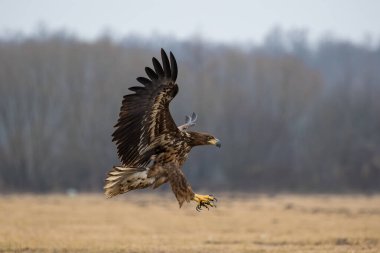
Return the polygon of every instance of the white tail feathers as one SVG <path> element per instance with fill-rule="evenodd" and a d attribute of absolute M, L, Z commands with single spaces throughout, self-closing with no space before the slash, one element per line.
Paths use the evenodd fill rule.
<path fill-rule="evenodd" d="M 104 187 L 105 195 L 109 198 L 135 189 L 144 188 L 151 186 L 155 181 L 155 177 L 149 178 L 147 177 L 149 168 L 131 168 L 115 166 L 108 174 L 106 179 L 106 183 Z"/>

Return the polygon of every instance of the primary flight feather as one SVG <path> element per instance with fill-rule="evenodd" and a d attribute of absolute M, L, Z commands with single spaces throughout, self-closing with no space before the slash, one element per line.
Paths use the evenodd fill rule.
<path fill-rule="evenodd" d="M 215 206 L 213 202 L 217 199 L 211 195 L 202 195 L 194 193 L 191 187 L 187 182 L 181 168 L 187 158 L 189 153 L 194 146 L 205 145 L 214 145 L 220 147 L 220 141 L 211 135 L 206 133 L 193 132 L 187 131 L 189 127 L 194 126 L 196 119 L 196 114 L 186 117 L 186 124 L 177 127 L 169 111 L 169 104 L 178 92 L 178 86 L 176 82 L 178 71 L 176 60 L 172 52 L 168 58 L 165 51 L 161 48 L 162 65 L 156 58 L 152 59 L 154 70 L 146 66 L 145 71 L 148 77 L 138 77 L 137 81 L 144 86 L 134 86 L 129 88 L 133 93 L 124 96 L 118 119 L 113 135 L 113 140 L 117 146 L 118 154 L 122 165 L 116 166 L 108 173 L 104 187 L 106 196 L 111 197 L 133 190 L 149 187 L 157 188 L 168 181 L 181 207 L 184 202 L 196 201 L 198 211 L 203 207 Z"/>

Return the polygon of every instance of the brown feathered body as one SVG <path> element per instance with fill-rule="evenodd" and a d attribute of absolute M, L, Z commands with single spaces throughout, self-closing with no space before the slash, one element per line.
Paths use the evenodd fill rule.
<path fill-rule="evenodd" d="M 114 167 L 107 175 L 105 189 L 105 194 L 110 197 L 133 190 L 148 187 L 156 188 L 165 183 L 169 182 L 180 206 L 186 201 L 188 202 L 193 198 L 194 194 L 181 169 L 193 146 L 215 144 L 217 139 L 206 133 L 189 132 L 177 127 L 169 112 L 169 104 L 178 92 L 178 87 L 176 83 L 177 73 L 177 65 L 174 56 L 170 52 L 170 62 L 164 50 L 161 50 L 163 66 L 153 57 L 154 70 L 148 67 L 144 68 L 149 78 L 141 77 L 136 79 L 145 86 L 137 86 L 129 88 L 135 93 L 124 96 L 115 132 L 113 134 L 113 140 L 116 144 L 122 165 Z"/>

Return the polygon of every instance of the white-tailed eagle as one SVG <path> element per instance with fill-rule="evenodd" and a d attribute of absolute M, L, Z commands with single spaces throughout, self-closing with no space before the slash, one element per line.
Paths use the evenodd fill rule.
<path fill-rule="evenodd" d="M 194 193 L 191 187 L 187 182 L 181 168 L 187 158 L 189 153 L 194 146 L 209 145 L 221 146 L 220 141 L 210 134 L 187 131 L 189 127 L 195 125 L 196 115 L 187 116 L 185 124 L 177 127 L 169 111 L 169 103 L 176 95 L 178 91 L 178 86 L 176 82 L 178 72 L 177 65 L 174 55 L 170 52 L 170 61 L 164 50 L 161 48 L 162 66 L 156 58 L 152 59 L 154 70 L 148 67 L 144 68 L 148 78 L 139 76 L 136 80 L 144 86 L 134 86 L 129 88 L 133 93 L 124 96 L 116 128 L 112 136 L 117 146 L 118 152 L 122 165 L 116 166 L 108 173 L 104 187 L 106 197 L 112 197 L 132 190 L 150 187 L 156 188 L 168 181 L 181 207 L 184 202 L 197 201 L 197 210 L 215 206 L 216 198 L 211 195 L 202 195 Z"/>

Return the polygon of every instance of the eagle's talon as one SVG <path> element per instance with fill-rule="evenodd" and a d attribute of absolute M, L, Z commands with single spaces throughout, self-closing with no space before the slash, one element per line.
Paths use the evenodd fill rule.
<path fill-rule="evenodd" d="M 202 207 L 204 207 L 208 209 L 209 211 L 209 207 L 216 207 L 216 204 L 215 206 L 214 201 L 217 199 L 212 195 L 203 195 L 195 194 L 193 198 L 193 200 L 197 202 L 199 204 L 196 206 L 196 210 L 198 211 L 202 210 Z"/>

